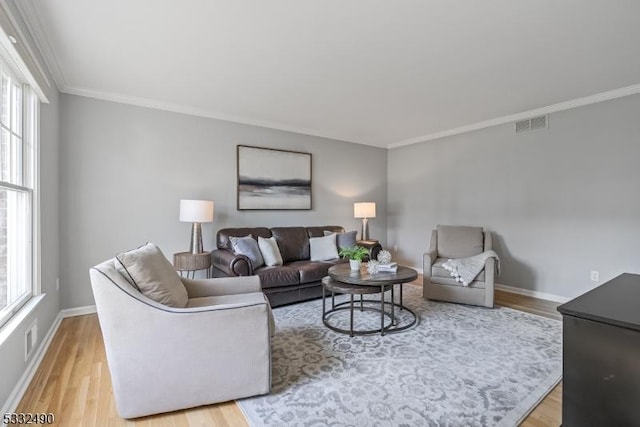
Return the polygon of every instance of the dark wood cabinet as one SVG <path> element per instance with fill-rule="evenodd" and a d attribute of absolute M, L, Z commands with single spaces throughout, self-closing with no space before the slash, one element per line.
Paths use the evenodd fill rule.
<path fill-rule="evenodd" d="M 640 275 L 627 273 L 619 276 L 610 281 L 559 307 L 558 311 L 563 314 L 563 380 L 562 427 L 640 426 Z"/>

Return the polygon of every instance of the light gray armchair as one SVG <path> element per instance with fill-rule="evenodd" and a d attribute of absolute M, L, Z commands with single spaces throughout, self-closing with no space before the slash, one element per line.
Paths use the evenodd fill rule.
<path fill-rule="evenodd" d="M 484 269 L 467 287 L 456 281 L 442 265 L 449 259 L 456 259 L 470 257 L 492 249 L 492 233 L 479 227 L 457 226 L 446 226 L 438 225 L 436 230 L 432 230 L 430 249 L 424 254 L 423 263 L 423 294 L 424 298 L 458 303 L 493 307 L 496 266 L 494 257 L 487 259 Z"/>
<path fill-rule="evenodd" d="M 182 279 L 189 299 L 186 308 L 174 308 L 155 302 L 139 292 L 114 266 L 114 260 L 109 260 L 90 269 L 90 276 L 105 347 L 118 413 L 126 419 L 269 393 L 271 385 L 270 334 L 273 327 L 269 303 L 261 291 L 259 278 L 255 276 L 196 280 Z"/>

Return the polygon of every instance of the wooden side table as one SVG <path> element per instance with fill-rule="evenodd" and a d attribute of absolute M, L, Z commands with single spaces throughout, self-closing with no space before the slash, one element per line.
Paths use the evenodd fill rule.
<path fill-rule="evenodd" d="M 194 254 L 189 252 L 174 253 L 174 259 L 173 263 L 175 268 L 180 274 L 182 277 L 185 272 L 187 278 L 195 278 L 195 272 L 199 270 L 206 270 L 206 277 L 211 278 L 211 267 L 212 263 L 211 258 L 211 253 L 209 252 Z"/>

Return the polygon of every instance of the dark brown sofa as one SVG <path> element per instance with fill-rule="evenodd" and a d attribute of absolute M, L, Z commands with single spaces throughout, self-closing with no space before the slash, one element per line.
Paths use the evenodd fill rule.
<path fill-rule="evenodd" d="M 321 279 L 327 275 L 327 271 L 332 265 L 348 261 L 341 259 L 325 261 L 310 261 L 310 252 L 309 237 L 322 237 L 325 230 L 341 233 L 345 231 L 342 226 L 315 226 L 313 227 L 282 227 L 266 228 L 262 227 L 248 228 L 229 228 L 218 230 L 216 237 L 217 250 L 212 251 L 213 277 L 259 275 L 263 291 L 273 307 L 316 298 L 322 295 Z M 278 246 L 283 259 L 283 265 L 272 267 L 262 266 L 253 271 L 248 258 L 243 255 L 236 255 L 233 251 L 229 237 L 242 237 L 251 234 L 256 241 L 259 236 L 264 238 L 275 237 Z M 382 247 L 378 246 L 370 249 L 370 254 L 374 259 Z"/>

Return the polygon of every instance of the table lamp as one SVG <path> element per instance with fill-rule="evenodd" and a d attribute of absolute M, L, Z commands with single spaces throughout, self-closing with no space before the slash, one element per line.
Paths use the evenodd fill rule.
<path fill-rule="evenodd" d="M 361 240 L 369 240 L 368 219 L 376 217 L 376 202 L 355 202 L 354 205 L 354 218 L 362 218 L 362 223 Z"/>
<path fill-rule="evenodd" d="M 196 200 L 180 200 L 180 222 L 192 222 L 192 227 L 190 249 L 191 253 L 196 254 L 203 252 L 202 236 L 201 227 L 201 223 L 212 222 L 213 220 L 214 208 L 214 201 Z"/>

